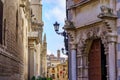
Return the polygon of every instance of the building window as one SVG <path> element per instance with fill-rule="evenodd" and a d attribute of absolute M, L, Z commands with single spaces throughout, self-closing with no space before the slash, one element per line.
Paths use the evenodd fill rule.
<path fill-rule="evenodd" d="M 54 68 L 51 69 L 54 70 Z"/>
<path fill-rule="evenodd" d="M 54 64 L 51 65 L 54 66 Z"/>
<path fill-rule="evenodd" d="M 59 78 L 59 73 L 57 73 L 57 78 Z"/>
<path fill-rule="evenodd" d="M 18 9 L 16 12 L 16 43 L 18 40 Z"/>
<path fill-rule="evenodd" d="M 65 67 L 63 67 L 63 71 L 65 71 Z"/>
<path fill-rule="evenodd" d="M 2 40 L 3 34 L 2 35 L 3 31 L 2 21 L 3 19 L 3 4 L 1 0 L 0 1 L 0 44 L 2 44 Z"/>
<path fill-rule="evenodd" d="M 52 78 L 55 79 L 55 74 L 52 74 Z"/>

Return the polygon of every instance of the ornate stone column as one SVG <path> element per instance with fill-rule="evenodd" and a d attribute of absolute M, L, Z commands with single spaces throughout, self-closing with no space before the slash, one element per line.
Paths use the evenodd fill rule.
<path fill-rule="evenodd" d="M 106 30 L 107 34 L 106 39 L 107 39 L 108 51 L 106 51 L 108 59 L 107 58 L 108 66 L 108 80 L 117 80 L 116 75 L 117 72 L 116 69 L 117 71 L 116 66 L 116 49 L 117 35 L 117 29 L 116 25 L 117 27 L 116 22 L 117 16 L 113 13 L 114 3 L 112 2 L 116 2 L 114 0 L 110 0 L 110 6 L 111 7 L 101 6 L 101 13 L 97 16 L 102 19 L 105 25 Z"/>
<path fill-rule="evenodd" d="M 29 52 L 28 59 L 28 66 L 29 64 L 28 69 L 28 79 L 31 79 L 34 74 L 34 45 L 29 45 L 28 52 Z"/>
<path fill-rule="evenodd" d="M 109 49 L 108 54 L 109 61 L 108 59 L 109 70 L 108 73 L 109 71 L 108 75 L 109 73 L 109 80 L 116 80 L 117 79 L 116 76 L 116 36 L 111 36 L 113 37 L 109 37 L 109 41 L 110 40 L 108 45 L 109 47 L 108 51 Z"/>
<path fill-rule="evenodd" d="M 69 70 L 68 68 L 69 72 L 68 70 L 69 74 L 68 73 L 69 77 L 69 80 L 77 80 L 76 77 L 76 73 L 77 75 L 76 70 L 76 45 L 75 38 L 76 40 L 75 36 L 76 38 L 75 33 L 76 29 L 73 23 L 73 22 L 66 20 L 65 23 L 64 28 L 67 32 L 69 40 L 68 38 L 68 47 L 69 53 L 68 54 L 68 58 L 69 62 L 68 60 L 69 64 L 68 62 L 69 68 L 68 66 Z"/>
<path fill-rule="evenodd" d="M 76 70 L 76 43 L 74 42 L 70 42 L 71 48 L 71 54 L 70 52 L 71 56 L 70 54 L 71 59 L 70 64 L 71 62 L 71 79 L 69 80 L 77 80 L 76 77 L 76 73 L 77 75 Z"/>

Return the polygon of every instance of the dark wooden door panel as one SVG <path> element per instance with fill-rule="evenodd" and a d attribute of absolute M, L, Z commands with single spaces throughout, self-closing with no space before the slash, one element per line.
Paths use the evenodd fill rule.
<path fill-rule="evenodd" d="M 88 66 L 89 66 L 88 72 L 89 76 L 89 80 L 101 80 L 102 79 L 101 72 L 101 45 L 100 40 L 94 40 L 91 47 L 88 58 L 89 62 Z"/>

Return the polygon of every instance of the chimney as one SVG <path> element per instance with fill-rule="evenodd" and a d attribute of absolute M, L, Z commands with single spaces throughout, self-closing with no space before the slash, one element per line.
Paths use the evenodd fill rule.
<path fill-rule="evenodd" d="M 60 50 L 57 50 L 57 56 L 59 60 L 60 58 Z"/>

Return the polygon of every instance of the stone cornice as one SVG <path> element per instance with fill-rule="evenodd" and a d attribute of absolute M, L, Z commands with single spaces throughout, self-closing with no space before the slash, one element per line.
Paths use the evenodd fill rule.
<path fill-rule="evenodd" d="M 85 4 L 91 0 L 85 0 L 87 1 L 83 1 L 75 4 L 75 3 L 68 8 L 68 9 L 72 9 L 80 6 Z"/>

